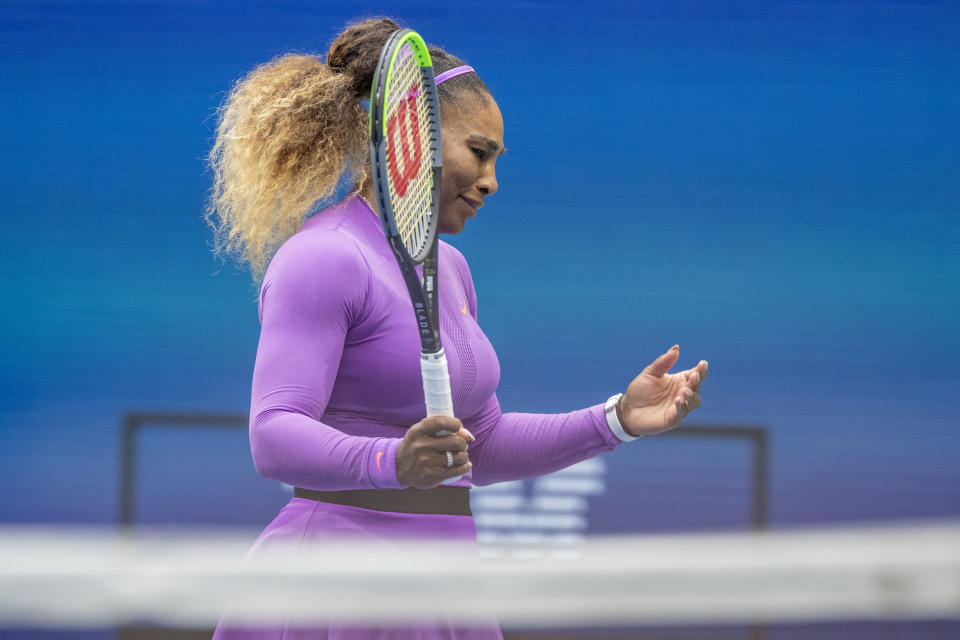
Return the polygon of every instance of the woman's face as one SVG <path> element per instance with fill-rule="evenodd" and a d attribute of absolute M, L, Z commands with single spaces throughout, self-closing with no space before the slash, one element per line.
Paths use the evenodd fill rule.
<path fill-rule="evenodd" d="M 451 109 L 442 114 L 442 157 L 443 165 L 438 227 L 439 233 L 458 234 L 463 230 L 466 220 L 475 216 L 487 196 L 494 194 L 498 187 L 495 172 L 496 159 L 506 151 L 503 145 L 503 121 L 499 109 L 491 97 L 475 106 L 471 106 L 463 110 Z"/>

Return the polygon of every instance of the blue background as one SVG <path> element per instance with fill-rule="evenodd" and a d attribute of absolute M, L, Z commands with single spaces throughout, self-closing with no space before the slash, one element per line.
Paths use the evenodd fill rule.
<path fill-rule="evenodd" d="M 347 21 L 379 12 L 395 16 L 475 66 L 500 102 L 509 152 L 499 163 L 500 191 L 460 236 L 449 238 L 469 259 L 479 295 L 481 322 L 502 359 L 500 398 L 505 410 L 562 412 L 603 401 L 673 343 L 680 343 L 682 368 L 708 358 L 712 371 L 693 423 L 767 426 L 772 437 L 772 526 L 960 515 L 960 437 L 956 408 L 960 353 L 960 220 L 960 7 L 941 2 L 656 2 L 414 2 L 401 11 L 392 3 L 253 2 L 5 2 L 0 8 L 0 191 L 5 195 L 0 253 L 5 310 L 0 317 L 0 522 L 109 523 L 115 521 L 120 419 L 130 409 L 246 412 L 258 333 L 255 291 L 247 274 L 212 259 L 201 211 L 210 181 L 204 162 L 215 124 L 214 112 L 231 83 L 257 64 L 290 50 L 322 53 Z M 607 455 L 609 492 L 592 506 L 591 525 L 596 532 L 745 527 L 748 450 L 734 443 L 647 440 Z M 243 433 L 148 431 L 141 443 L 141 520 L 264 524 L 286 498 L 281 489 L 254 476 Z"/>

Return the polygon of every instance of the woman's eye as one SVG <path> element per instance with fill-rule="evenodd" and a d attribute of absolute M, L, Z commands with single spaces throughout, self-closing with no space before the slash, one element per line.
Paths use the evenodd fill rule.
<path fill-rule="evenodd" d="M 474 147 L 472 150 L 474 154 L 478 159 L 482 161 L 486 158 L 487 154 L 485 150 L 478 148 Z"/>

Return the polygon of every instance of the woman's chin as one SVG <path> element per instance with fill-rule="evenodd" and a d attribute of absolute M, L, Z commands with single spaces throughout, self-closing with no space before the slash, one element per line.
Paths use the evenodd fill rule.
<path fill-rule="evenodd" d="M 438 233 L 441 234 L 456 235 L 460 233 L 464 230 L 466 219 L 456 219 L 454 220 L 441 220 L 438 224 Z"/>

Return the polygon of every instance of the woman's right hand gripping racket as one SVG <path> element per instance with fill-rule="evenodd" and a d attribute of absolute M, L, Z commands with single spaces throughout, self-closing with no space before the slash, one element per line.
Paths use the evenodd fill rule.
<path fill-rule="evenodd" d="M 438 210 L 442 164 L 440 115 L 433 69 L 427 46 L 417 33 L 407 28 L 393 33 L 383 48 L 375 71 L 370 103 L 371 164 L 377 205 L 384 229 L 399 265 L 411 297 L 421 340 L 421 368 L 427 415 L 454 416 L 448 368 L 439 333 L 438 310 L 437 243 Z M 415 269 L 418 264 L 424 265 L 422 282 Z M 456 483 L 462 476 L 445 479 L 444 484 Z M 447 430 L 436 435 L 448 435 Z"/>

